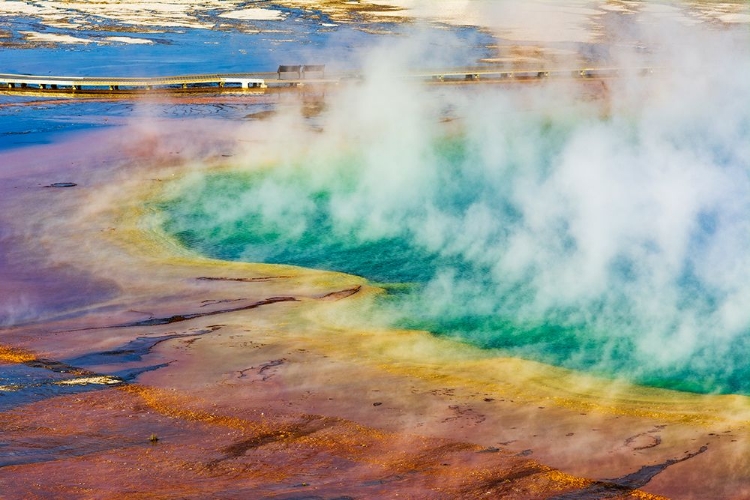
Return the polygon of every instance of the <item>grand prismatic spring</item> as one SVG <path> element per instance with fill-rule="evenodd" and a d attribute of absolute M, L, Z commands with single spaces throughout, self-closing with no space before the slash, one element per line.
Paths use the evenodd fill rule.
<path fill-rule="evenodd" d="M 236 90 L 80 94 L 0 88 L 0 498 L 262 498 L 285 499 L 415 498 L 750 498 L 750 118 L 750 7 L 747 2 L 523 1 L 314 1 L 156 0 L 152 2 L 8 0 L 0 3 L 0 74 L 138 77 L 232 73 L 274 73 L 279 65 L 325 65 L 328 83 Z"/>

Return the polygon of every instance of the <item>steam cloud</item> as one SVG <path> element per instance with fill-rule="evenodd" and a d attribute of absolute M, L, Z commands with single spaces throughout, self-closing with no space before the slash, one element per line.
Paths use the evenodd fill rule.
<path fill-rule="evenodd" d="M 422 281 L 416 290 L 383 307 L 390 321 L 452 334 L 484 346 L 504 348 L 517 355 L 642 382 L 707 392 L 750 392 L 743 361 L 750 352 L 750 124 L 750 58 L 747 32 L 684 27 L 663 22 L 630 29 L 621 39 L 645 41 L 650 51 L 612 50 L 610 63 L 623 69 L 623 76 L 608 83 L 605 97 L 593 101 L 578 83 L 552 82 L 538 86 L 512 87 L 426 88 L 407 79 L 392 78 L 426 57 L 425 40 L 404 40 L 368 52 L 362 60 L 367 79 L 327 97 L 327 110 L 312 120 L 314 127 L 300 127 L 298 114 L 284 113 L 247 131 L 280 149 L 276 165 L 258 175 L 258 144 L 247 149 L 239 174 L 193 174 L 177 186 L 168 228 L 189 243 L 220 256 L 337 267 L 336 255 L 353 260 L 340 271 L 362 272 L 379 281 Z M 645 64 L 660 69 L 645 78 L 636 69 Z M 443 55 L 427 62 L 436 68 L 453 56 Z"/>

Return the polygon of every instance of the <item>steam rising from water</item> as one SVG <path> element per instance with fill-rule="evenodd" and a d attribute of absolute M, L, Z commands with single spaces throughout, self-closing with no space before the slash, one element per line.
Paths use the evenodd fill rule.
<path fill-rule="evenodd" d="M 233 171 L 191 175 L 179 183 L 165 207 L 167 229 L 186 244 L 220 258 L 295 264 L 359 274 L 385 284 L 400 283 L 383 303 L 379 318 L 395 325 L 426 329 L 527 358 L 649 384 L 702 392 L 750 392 L 750 370 L 744 364 L 750 353 L 750 162 L 750 61 L 746 34 L 693 31 L 686 38 L 677 30 L 654 42 L 650 63 L 667 68 L 651 77 L 627 76 L 610 84 L 604 110 L 575 84 L 554 83 L 532 88 L 429 89 L 389 78 L 416 54 L 424 54 L 423 47 L 377 50 L 366 59 L 369 79 L 329 97 L 328 107 L 311 128 L 299 127 L 296 117 L 288 113 L 261 125 L 270 142 L 284 149 L 273 168 L 259 169 L 252 149 Z M 617 64 L 627 67 L 635 55 L 623 54 Z"/>

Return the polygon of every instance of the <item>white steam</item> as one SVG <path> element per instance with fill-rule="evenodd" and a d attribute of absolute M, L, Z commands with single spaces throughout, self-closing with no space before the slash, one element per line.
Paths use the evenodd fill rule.
<path fill-rule="evenodd" d="M 541 320 L 587 325 L 601 340 L 625 338 L 636 360 L 653 367 L 715 362 L 731 351 L 732 343 L 750 335 L 750 94 L 750 39 L 745 31 L 713 30 L 664 22 L 628 30 L 629 39 L 648 40 L 649 54 L 620 50 L 611 56 L 624 75 L 598 90 L 597 83 L 554 81 L 538 86 L 474 86 L 463 88 L 428 87 L 392 76 L 407 72 L 418 56 L 422 64 L 438 66 L 451 56 L 424 59 L 424 41 L 404 40 L 370 51 L 365 58 L 366 81 L 327 96 L 328 110 L 317 119 L 324 133 L 289 129 L 287 116 L 263 124 L 266 134 L 282 136 L 290 161 L 247 193 L 245 203 L 262 203 L 263 219 L 304 234 L 311 190 L 323 186 L 331 192 L 329 207 L 335 233 L 362 241 L 407 236 L 423 249 L 488 270 L 481 283 L 466 281 L 458 267 L 438 268 L 418 307 L 438 314 L 462 309 L 485 315 L 513 313 L 518 322 Z M 451 170 L 435 148 L 457 136 L 466 147 L 459 166 Z M 218 204 L 204 208 L 217 216 L 241 219 L 246 208 Z M 300 155 L 305 157 L 309 186 L 288 183 Z M 333 158 L 354 152 L 358 160 L 354 169 L 331 165 Z M 645 77 L 637 70 L 644 62 L 658 69 Z M 602 351 L 600 363 L 607 364 L 619 353 Z M 457 117 L 455 123 L 440 123 L 444 116 Z M 605 96 L 593 102 L 589 95 L 598 92 Z"/>

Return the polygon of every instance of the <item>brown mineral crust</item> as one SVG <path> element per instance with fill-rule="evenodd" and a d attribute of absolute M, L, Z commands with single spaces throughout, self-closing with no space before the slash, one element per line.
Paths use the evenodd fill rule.
<path fill-rule="evenodd" d="M 37 357 L 32 353 L 23 349 L 4 346 L 0 345 L 0 363 L 22 363 L 32 361 Z"/>
<path fill-rule="evenodd" d="M 369 14 L 390 13 L 403 13 L 403 17 L 399 15 L 388 18 L 389 22 L 405 22 L 410 20 L 408 13 L 398 6 L 385 5 L 374 2 L 353 2 L 346 0 L 282 0 L 280 4 L 291 7 L 320 11 L 330 16 L 333 21 L 340 22 L 349 22 L 356 21 L 358 25 L 362 25 L 367 26 L 366 21 L 371 19 L 367 17 Z"/>
<path fill-rule="evenodd" d="M 211 494 L 229 498 L 295 495 L 351 496 L 357 498 L 375 498 L 397 493 L 410 498 L 477 498 L 492 494 L 508 498 L 547 498 L 589 486 L 591 481 L 570 476 L 526 458 L 517 457 L 507 452 L 484 452 L 478 445 L 374 429 L 342 419 L 310 415 L 254 412 L 242 418 L 194 408 L 189 398 L 166 391 L 137 386 L 55 398 L 3 413 L 0 423 L 4 440 L 13 443 L 6 448 L 4 465 L 0 470 L 0 486 L 6 498 L 19 498 L 95 496 L 99 498 L 195 498 Z M 658 498 L 636 492 L 626 492 L 621 497 Z M 149 435 L 159 436 L 155 444 L 150 441 Z"/>

